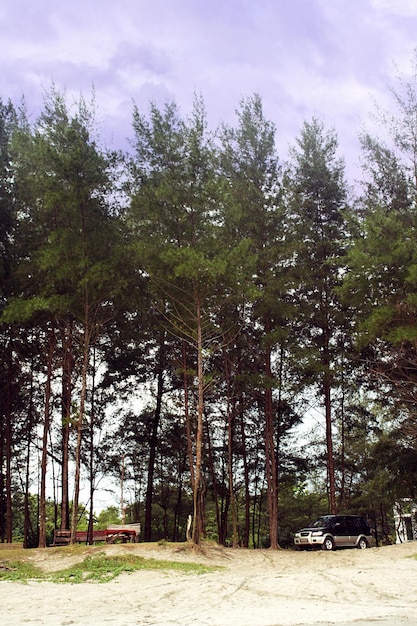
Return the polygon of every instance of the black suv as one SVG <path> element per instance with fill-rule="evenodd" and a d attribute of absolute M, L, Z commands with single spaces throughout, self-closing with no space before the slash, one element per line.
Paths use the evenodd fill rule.
<path fill-rule="evenodd" d="M 317 519 L 310 527 L 299 530 L 294 534 L 294 543 L 296 547 L 300 549 L 312 547 L 320 547 L 325 550 L 333 550 L 339 547 L 356 547 L 362 549 L 368 548 L 371 541 L 371 532 L 368 524 L 363 517 L 352 515 L 326 515 Z"/>

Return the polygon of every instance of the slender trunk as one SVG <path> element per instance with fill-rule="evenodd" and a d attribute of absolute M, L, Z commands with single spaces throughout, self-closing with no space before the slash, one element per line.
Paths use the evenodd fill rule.
<path fill-rule="evenodd" d="M 179 540 L 179 522 L 181 515 L 183 486 L 182 481 L 182 469 L 181 465 L 178 469 L 179 474 L 178 476 L 177 493 L 177 497 L 174 509 L 174 522 L 173 541 L 176 542 Z"/>
<path fill-rule="evenodd" d="M 323 364 L 324 366 L 323 391 L 325 410 L 326 438 L 327 464 L 330 512 L 333 514 L 337 513 L 335 480 L 334 457 L 333 448 L 332 425 L 331 396 L 331 380 L 330 363 L 329 340 L 330 331 L 327 325 L 324 331 Z"/>
<path fill-rule="evenodd" d="M 68 420 L 63 424 L 62 431 L 62 481 L 61 504 L 61 530 L 65 530 L 69 529 L 70 520 L 69 501 L 69 443 L 70 425 Z"/>
<path fill-rule="evenodd" d="M 341 385 L 341 398 L 340 402 L 341 424 L 341 464 L 340 466 L 341 476 L 339 510 L 347 510 L 346 504 L 347 504 L 348 495 L 346 487 L 346 427 L 345 404 L 345 391 L 344 368 L 344 364 L 342 360 Z"/>
<path fill-rule="evenodd" d="M 227 358 L 225 358 L 225 375 L 227 387 L 227 421 L 228 441 L 227 445 L 228 457 L 228 472 L 229 494 L 229 500 L 231 508 L 232 518 L 232 541 L 233 548 L 237 548 L 238 544 L 237 511 L 234 490 L 233 463 L 234 440 L 236 408 L 235 401 L 231 403 L 231 388 L 230 373 L 228 365 Z"/>
<path fill-rule="evenodd" d="M 79 412 L 77 426 L 77 436 L 75 454 L 75 467 L 74 490 L 73 504 L 71 522 L 71 541 L 73 544 L 76 540 L 76 533 L 78 521 L 79 495 L 80 490 L 81 468 L 81 456 L 82 434 L 84 419 L 87 390 L 87 378 L 89 361 L 90 347 L 90 338 L 88 328 L 88 306 L 86 306 L 86 317 L 84 327 L 84 340 L 83 355 L 82 376 Z"/>
<path fill-rule="evenodd" d="M 39 537 L 38 548 L 46 548 L 46 488 L 48 439 L 50 419 L 50 413 L 52 377 L 52 370 L 53 356 L 55 348 L 55 342 L 54 329 L 52 328 L 50 332 L 49 341 L 49 348 L 47 368 L 47 375 L 45 391 L 44 420 L 42 444 L 41 465 L 40 495 L 39 504 Z"/>
<path fill-rule="evenodd" d="M 253 486 L 252 509 L 252 545 L 255 550 L 258 546 L 256 539 L 256 531 L 255 533 L 256 525 L 256 514 L 258 494 L 258 481 L 259 483 L 257 464 L 255 468 L 255 473 Z"/>
<path fill-rule="evenodd" d="M 12 420 L 11 416 L 12 408 L 13 386 L 13 373 L 14 369 L 13 360 L 12 342 L 10 336 L 8 352 L 8 361 L 7 384 L 5 408 L 5 440 L 6 474 L 5 482 L 6 500 L 6 516 L 5 531 L 7 543 L 12 543 L 12 472 L 11 468 L 12 454 Z"/>
<path fill-rule="evenodd" d="M 90 297 L 88 280 L 86 275 L 84 275 L 84 289 L 83 312 L 84 316 L 83 325 L 82 360 L 81 383 L 81 388 L 78 419 L 77 422 L 77 432 L 75 454 L 75 467 L 73 503 L 71 521 L 71 543 L 75 543 L 78 520 L 79 497 L 81 477 L 81 455 L 82 439 L 87 391 L 87 381 L 89 361 L 90 355 L 92 326 Z M 87 242 L 86 236 L 87 234 L 85 214 L 85 205 L 81 201 L 80 208 L 80 229 L 83 241 L 83 258 L 86 268 L 88 267 Z"/>
<path fill-rule="evenodd" d="M 24 529 L 23 548 L 29 548 L 29 534 L 32 529 L 31 526 L 29 499 L 30 471 L 30 455 L 32 439 L 33 411 L 33 358 L 31 362 L 30 387 L 30 392 L 28 416 L 27 439 L 26 462 L 25 488 L 24 501 Z"/>
<path fill-rule="evenodd" d="M 124 453 L 122 454 L 121 463 L 120 477 L 121 491 L 120 506 L 121 514 L 121 518 L 122 524 L 125 524 L 126 516 L 126 508 L 124 498 L 124 492 L 125 470 L 125 455 Z"/>
<path fill-rule="evenodd" d="M 211 441 L 211 437 L 210 430 L 208 424 L 206 426 L 207 452 L 208 452 L 208 470 L 210 473 L 212 484 L 213 497 L 216 515 L 216 523 L 218 532 L 219 542 L 222 546 L 224 543 L 222 523 L 222 516 L 219 504 L 219 497 L 217 485 L 217 481 L 215 469 L 215 461 Z"/>
<path fill-rule="evenodd" d="M 194 491 L 195 478 L 194 471 L 194 461 L 192 435 L 191 418 L 189 408 L 189 399 L 188 376 L 187 344 L 184 340 L 182 343 L 182 363 L 183 377 L 184 399 L 184 409 L 185 425 L 187 444 L 187 451 L 190 473 L 192 491 Z"/>
<path fill-rule="evenodd" d="M 337 513 L 336 498 L 335 479 L 334 458 L 333 449 L 332 426 L 331 403 L 331 387 L 328 374 L 326 374 L 325 377 L 324 391 L 325 409 L 326 433 L 327 463 L 327 468 L 329 489 L 330 511 L 333 515 Z"/>
<path fill-rule="evenodd" d="M 152 513 L 153 489 L 155 465 L 158 437 L 158 432 L 161 416 L 162 400 L 164 389 L 165 348 L 165 336 L 162 331 L 160 339 L 160 344 L 157 371 L 157 388 L 156 405 L 153 417 L 152 424 L 148 465 L 147 487 L 145 501 L 145 518 L 144 541 L 152 541 Z"/>
<path fill-rule="evenodd" d="M 0 396 L 0 414 L 1 418 L 0 427 L 0 538 L 2 542 L 6 541 L 8 543 L 12 543 L 12 516 L 13 512 L 12 505 L 12 469 L 13 447 L 13 433 L 12 416 L 15 391 L 18 381 L 18 368 L 13 356 L 13 330 L 10 326 L 8 333 L 5 334 L 5 338 L 6 344 L 4 348 L 3 369 L 3 392 Z"/>
<path fill-rule="evenodd" d="M 62 350 L 63 354 L 62 359 L 62 469 L 61 474 L 62 478 L 61 497 L 61 530 L 65 530 L 69 529 L 70 520 L 69 507 L 69 446 L 71 411 L 72 381 L 73 371 L 73 364 L 74 360 L 73 355 L 72 326 L 72 322 L 66 322 L 62 330 Z"/>
<path fill-rule="evenodd" d="M 202 467 L 202 451 L 203 429 L 204 393 L 203 364 L 202 325 L 201 301 L 197 298 L 196 302 L 197 334 L 197 371 L 198 389 L 197 412 L 197 424 L 195 454 L 196 454 L 195 463 L 195 479 L 193 497 L 193 504 L 194 514 L 192 536 L 192 540 L 194 544 L 199 545 L 203 534 L 203 518 L 204 514 L 203 505 L 203 495 L 202 475 L 201 471 Z"/>
<path fill-rule="evenodd" d="M 239 401 L 240 407 L 239 411 L 240 427 L 242 451 L 243 470 L 245 498 L 245 526 L 243 531 L 242 544 L 244 548 L 249 548 L 250 524 L 250 492 L 249 467 L 247 455 L 245 425 L 242 396 L 240 394 Z"/>
<path fill-rule="evenodd" d="M 265 395 L 265 452 L 266 470 L 267 496 L 269 520 L 270 544 L 271 549 L 276 549 L 279 547 L 278 542 L 278 500 L 277 477 L 276 459 L 275 450 L 275 435 L 272 390 L 271 351 L 269 345 L 266 350 L 265 363 L 266 384 Z M 266 325 L 266 334 L 269 330 L 269 322 Z"/>
<path fill-rule="evenodd" d="M 278 398 L 276 414 L 276 424 L 275 433 L 276 449 L 275 454 L 276 476 L 276 495 L 277 517 L 278 520 L 278 501 L 280 478 L 280 449 L 281 439 L 283 435 L 282 429 L 283 423 L 283 381 L 284 361 L 285 353 L 283 344 L 281 342 L 279 353 L 278 376 Z"/>
<path fill-rule="evenodd" d="M 89 451 L 89 484 L 90 488 L 89 507 L 89 517 L 87 533 L 87 543 L 93 545 L 94 511 L 95 477 L 94 456 L 94 439 L 95 417 L 95 399 L 96 359 L 96 352 L 94 347 L 93 349 L 92 385 L 91 392 L 91 410 L 89 435 L 90 439 L 89 444 L 90 444 Z"/>
<path fill-rule="evenodd" d="M 0 394 L 0 540 L 3 544 L 5 539 L 6 515 L 5 486 L 4 473 L 2 469 L 4 466 L 4 457 L 6 446 L 5 420 L 7 399 L 5 394 Z M 6 377 L 8 375 L 6 371 L 5 373 Z M 3 382 L 7 383 L 7 379 Z"/>
<path fill-rule="evenodd" d="M 190 475 L 191 488 L 194 495 L 195 492 L 195 477 L 194 460 L 193 443 L 191 417 L 189 407 L 189 397 L 188 374 L 187 343 L 183 340 L 182 345 L 182 364 L 183 376 L 184 398 L 184 410 L 185 428 L 187 444 L 187 449 L 188 463 Z M 192 541 L 192 536 L 190 531 L 192 524 L 193 516 L 189 514 L 187 522 L 187 528 L 186 535 L 187 541 Z"/>

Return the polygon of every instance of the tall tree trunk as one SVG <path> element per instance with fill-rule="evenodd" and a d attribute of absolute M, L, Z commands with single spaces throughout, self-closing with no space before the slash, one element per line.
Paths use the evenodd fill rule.
<path fill-rule="evenodd" d="M 73 330 L 71 321 L 66 321 L 63 326 L 61 331 L 62 337 L 62 419 L 62 471 L 61 478 L 62 482 L 61 493 L 61 530 L 68 530 L 70 525 L 69 502 L 69 443 L 70 433 L 71 411 L 72 385 L 74 359 L 73 354 Z"/>
<path fill-rule="evenodd" d="M 157 369 L 157 387 L 156 404 L 152 422 L 151 438 L 149 443 L 150 447 L 148 465 L 147 485 L 145 501 L 145 518 L 144 541 L 152 541 L 152 513 L 153 491 L 155 464 L 158 436 L 158 430 L 161 418 L 162 400 L 164 389 L 165 350 L 165 334 L 162 330 L 160 338 L 159 355 Z"/>
<path fill-rule="evenodd" d="M 329 374 L 325 372 L 324 391 L 325 411 L 326 433 L 327 463 L 327 467 L 329 491 L 330 512 L 333 514 L 337 514 L 335 479 L 334 457 L 333 448 L 332 425 L 331 398 L 331 385 L 329 379 Z"/>
<path fill-rule="evenodd" d="M 11 469 L 12 447 L 12 428 L 11 419 L 14 377 L 13 352 L 12 343 L 12 331 L 10 327 L 8 331 L 4 333 L 3 360 L 2 379 L 1 381 L 3 393 L 0 393 L 0 538 L 1 542 L 8 541 L 11 535 L 12 525 L 11 515 L 12 511 L 11 506 Z"/>
<path fill-rule="evenodd" d="M 208 470 L 210 473 L 212 483 L 212 487 L 213 497 L 216 515 L 216 522 L 218 534 L 219 542 L 222 545 L 224 545 L 224 530 L 222 524 L 222 511 L 219 504 L 219 497 L 217 485 L 217 479 L 215 469 L 215 461 L 213 452 L 212 448 L 211 437 L 210 429 L 208 424 L 206 424 L 206 433 L 208 456 Z"/>
<path fill-rule="evenodd" d="M 51 328 L 48 339 L 49 347 L 47 367 L 47 376 L 45 388 L 44 422 L 43 429 L 41 464 L 40 497 L 39 502 L 39 537 L 38 548 L 46 548 L 46 486 L 47 468 L 48 442 L 51 408 L 50 410 L 51 400 L 52 374 L 53 369 L 52 365 L 55 348 L 55 340 L 54 329 Z"/>
<path fill-rule="evenodd" d="M 92 387 L 91 388 L 91 409 L 89 429 L 89 485 L 90 489 L 89 506 L 89 516 L 87 532 L 87 541 L 89 545 L 93 545 L 94 514 L 95 475 L 94 452 L 94 439 L 95 417 L 95 398 L 96 386 L 95 382 L 96 378 L 96 351 L 93 347 Z"/>
<path fill-rule="evenodd" d="M 84 327 L 83 362 L 82 369 L 81 392 L 80 397 L 79 412 L 77 424 L 77 436 L 75 454 L 75 467 L 74 490 L 73 504 L 71 522 L 71 542 L 75 544 L 76 538 L 76 533 L 78 521 L 79 498 L 81 474 L 81 457 L 82 435 L 85 411 L 85 407 L 87 391 L 87 380 L 89 360 L 90 350 L 90 337 L 88 325 L 89 320 L 88 311 L 88 305 L 86 305 L 86 315 Z"/>
<path fill-rule="evenodd" d="M 189 406 L 189 396 L 188 373 L 187 345 L 185 341 L 182 341 L 182 364 L 183 378 L 184 400 L 184 413 L 187 447 L 188 462 L 190 470 L 191 485 L 193 492 L 195 483 L 194 466 L 193 444 L 191 420 Z"/>
<path fill-rule="evenodd" d="M 346 503 L 347 498 L 346 487 L 346 427 L 345 404 L 345 392 L 343 372 L 343 365 L 342 368 L 342 379 L 341 383 L 342 389 L 341 402 L 340 406 L 341 412 L 341 429 L 340 454 L 341 458 L 340 463 L 341 480 L 340 487 L 340 493 L 339 504 L 340 510 L 347 510 Z"/>
<path fill-rule="evenodd" d="M 28 417 L 27 435 L 26 468 L 25 485 L 24 504 L 24 529 L 23 548 L 29 548 L 29 533 L 33 534 L 33 532 L 30 515 L 29 497 L 30 475 L 30 462 L 31 458 L 30 455 L 32 440 L 33 414 L 33 393 L 34 389 L 33 380 L 33 358 L 31 361 L 30 384 L 30 391 Z"/>
<path fill-rule="evenodd" d="M 327 467 L 329 494 L 330 513 L 337 514 L 336 496 L 334 458 L 333 448 L 332 425 L 331 388 L 330 355 L 329 346 L 329 338 L 330 332 L 328 326 L 324 330 L 324 337 L 323 360 L 324 369 L 323 388 L 325 411 L 326 437 L 327 463 Z"/>
<path fill-rule="evenodd" d="M 279 548 L 278 541 L 278 499 L 277 476 L 276 458 L 275 449 L 275 435 L 272 392 L 271 350 L 268 344 L 265 355 L 265 372 L 266 378 L 265 401 L 265 456 L 266 472 L 267 494 L 269 521 L 270 543 L 271 550 Z M 266 325 L 266 334 L 269 330 L 268 322 Z"/>
<path fill-rule="evenodd" d="M 227 445 L 228 455 L 228 474 L 229 496 L 232 518 L 232 536 L 233 548 L 238 547 L 238 534 L 237 513 L 234 489 L 233 464 L 234 440 L 236 408 L 236 399 L 231 400 L 231 379 L 227 357 L 225 357 L 224 362 L 226 383 L 227 385 L 227 423 L 228 441 Z"/>
<path fill-rule="evenodd" d="M 6 467 L 5 490 L 6 501 L 5 512 L 6 512 L 5 527 L 6 543 L 12 543 L 12 471 L 11 467 L 12 455 L 12 420 L 11 416 L 12 408 L 13 386 L 13 374 L 14 370 L 13 357 L 12 340 L 10 335 L 7 356 L 8 363 L 7 374 L 7 383 L 5 409 L 5 455 Z"/>
<path fill-rule="evenodd" d="M 201 303 L 197 297 L 196 304 L 197 336 L 197 378 L 198 386 L 197 409 L 197 428 L 195 442 L 195 477 L 193 495 L 193 506 L 194 514 L 192 534 L 192 540 L 194 544 L 199 545 L 204 531 L 203 527 L 204 519 L 204 493 L 202 481 L 202 453 L 203 431 L 204 393 L 203 362 L 202 327 L 202 320 Z"/>
<path fill-rule="evenodd" d="M 247 456 L 245 424 L 242 395 L 240 391 L 239 398 L 239 404 L 240 406 L 239 411 L 240 429 L 242 449 L 243 472 L 244 480 L 245 504 L 245 525 L 243 530 L 242 545 L 245 549 L 249 547 L 250 526 L 250 491 L 249 468 L 248 460 Z"/>
<path fill-rule="evenodd" d="M 183 486 L 182 481 L 182 470 L 179 466 L 178 470 L 179 472 L 177 488 L 177 497 L 174 509 L 174 524 L 173 541 L 175 542 L 179 541 L 179 522 L 181 514 Z"/>
<path fill-rule="evenodd" d="M 0 396 L 0 540 L 2 544 L 5 539 L 6 515 L 5 489 L 4 472 L 1 470 L 4 466 L 4 457 L 6 446 L 5 420 L 6 410 L 6 394 Z"/>
<path fill-rule="evenodd" d="M 183 339 L 182 344 L 182 365 L 183 377 L 184 399 L 184 410 L 185 428 L 187 445 L 188 467 L 189 465 L 191 488 L 194 495 L 195 490 L 195 477 L 194 460 L 192 427 L 189 403 L 188 363 L 187 352 L 187 344 Z M 187 531 L 186 533 L 187 541 L 192 541 L 192 536 L 190 532 L 190 520 L 192 517 L 190 514 L 187 526 Z"/>

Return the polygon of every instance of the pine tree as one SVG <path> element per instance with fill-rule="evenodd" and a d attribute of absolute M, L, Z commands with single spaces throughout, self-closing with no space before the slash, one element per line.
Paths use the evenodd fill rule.
<path fill-rule="evenodd" d="M 134 109 L 135 150 L 134 175 L 135 184 L 129 219 L 132 233 L 137 236 L 136 248 L 142 268 L 149 278 L 159 316 L 169 332 L 181 341 L 183 356 L 184 411 L 188 444 L 188 452 L 194 504 L 192 540 L 198 545 L 204 533 L 204 486 L 203 475 L 205 394 L 211 383 L 209 372 L 210 354 L 221 346 L 222 335 L 216 323 L 216 317 L 226 298 L 224 287 L 228 264 L 227 250 L 223 249 L 220 233 L 220 193 L 216 173 L 212 140 L 207 132 L 204 106 L 201 99 L 196 99 L 192 114 L 188 120 L 181 119 L 175 104 L 167 104 L 162 112 L 151 104 L 149 120 Z M 195 398 L 194 416 L 190 406 L 191 389 Z"/>
<path fill-rule="evenodd" d="M 21 293 L 9 300 L 5 316 L 18 322 L 41 320 L 52 341 L 56 341 L 55 327 L 61 328 L 63 373 L 63 478 L 63 524 L 68 520 L 68 487 L 66 483 L 69 439 L 68 427 L 71 420 L 76 430 L 74 492 L 71 530 L 74 539 L 77 524 L 80 481 L 82 435 L 85 417 L 88 372 L 91 346 L 97 341 L 105 326 L 114 314 L 115 299 L 123 281 L 119 281 L 115 270 L 121 270 L 120 239 L 117 216 L 111 195 L 116 157 L 100 149 L 94 138 L 94 105 L 80 100 L 74 113 L 69 110 L 65 96 L 53 88 L 45 100 L 44 110 L 32 129 L 23 123 L 15 136 L 13 146 L 16 184 L 19 192 L 19 233 L 22 252 L 17 272 L 21 282 Z M 69 392 L 78 366 L 80 371 L 78 410 L 76 416 L 67 414 L 72 404 Z M 47 456 L 43 454 L 42 473 L 45 477 Z M 45 533 L 39 538 L 42 546 L 45 542 Z"/>
<path fill-rule="evenodd" d="M 361 349 L 368 382 L 384 404 L 389 400 L 392 405 L 392 413 L 400 416 L 404 426 L 403 435 L 411 438 L 414 447 L 417 434 L 413 408 L 417 398 L 417 335 L 416 331 L 417 311 L 417 251 L 415 237 L 417 222 L 417 146 L 416 135 L 417 91 L 416 86 L 417 56 L 414 65 L 414 75 L 409 79 L 400 76 L 396 87 L 391 88 L 394 104 L 394 112 L 377 112 L 385 140 L 365 132 L 361 138 L 363 151 L 364 191 L 353 232 L 353 242 L 348 259 L 348 271 L 344 278 L 343 293 L 354 307 L 356 318 L 356 338 Z"/>
<path fill-rule="evenodd" d="M 272 548 L 278 548 L 278 445 L 277 436 L 280 419 L 280 409 L 274 398 L 278 380 L 274 366 L 276 352 L 280 352 L 287 339 L 289 310 L 286 303 L 287 273 L 285 267 L 287 260 L 288 248 L 285 243 L 287 225 L 284 206 L 282 202 L 280 169 L 275 149 L 275 126 L 264 117 L 261 98 L 257 94 L 241 102 L 238 112 L 238 128 L 223 127 L 221 136 L 222 144 L 221 162 L 222 172 L 226 179 L 225 188 L 225 209 L 224 238 L 232 248 L 246 250 L 246 260 L 239 264 L 243 271 L 236 279 L 248 305 L 248 319 L 241 319 L 239 323 L 251 324 L 255 344 L 252 348 L 251 359 L 253 363 L 250 375 L 258 396 L 252 399 L 262 408 L 264 425 L 265 467 L 269 520 L 270 544 Z M 233 428 L 229 428 L 229 438 L 233 436 Z"/>
<path fill-rule="evenodd" d="M 311 123 L 305 122 L 296 145 L 292 150 L 292 165 L 290 169 L 288 186 L 290 207 L 292 218 L 292 237 L 294 248 L 294 297 L 297 308 L 297 319 L 298 357 L 307 384 L 315 389 L 324 407 L 326 431 L 327 473 L 330 511 L 335 513 L 337 508 L 333 440 L 333 394 L 337 386 L 336 367 L 338 355 L 337 345 L 343 342 L 345 318 L 337 291 L 341 279 L 342 259 L 346 243 L 346 231 L 343 211 L 346 207 L 347 197 L 343 160 L 337 158 L 337 138 L 334 131 L 326 132 L 322 123 L 314 118 Z"/>

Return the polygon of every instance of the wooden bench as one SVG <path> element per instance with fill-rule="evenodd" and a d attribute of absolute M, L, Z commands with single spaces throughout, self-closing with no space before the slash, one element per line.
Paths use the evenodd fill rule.
<path fill-rule="evenodd" d="M 69 545 L 71 540 L 71 531 L 69 530 L 61 530 L 55 529 L 54 532 L 54 540 L 52 545 L 55 546 L 62 546 Z"/>
<path fill-rule="evenodd" d="M 114 543 L 118 541 L 134 543 L 139 541 L 140 528 L 140 524 L 110 525 L 104 530 L 93 530 L 93 543 L 100 542 Z M 71 544 L 71 531 L 55 529 L 54 532 L 54 540 L 52 546 L 65 546 Z M 82 531 L 76 531 L 76 542 L 81 543 L 87 543 L 88 539 L 88 533 L 87 529 Z"/>
<path fill-rule="evenodd" d="M 54 540 L 52 546 L 65 546 L 71 543 L 71 530 L 62 530 L 54 529 Z M 107 541 L 107 535 L 106 530 L 93 530 L 93 543 L 103 541 Z M 76 542 L 81 543 L 87 543 L 88 539 L 88 531 L 76 531 Z"/>
<path fill-rule="evenodd" d="M 93 538 L 92 536 L 93 543 L 105 541 L 107 540 L 106 531 L 104 530 L 93 530 Z M 87 543 L 88 539 L 88 531 L 84 530 L 86 531 L 76 531 L 76 541 L 79 543 L 83 543 L 83 542 Z"/>

